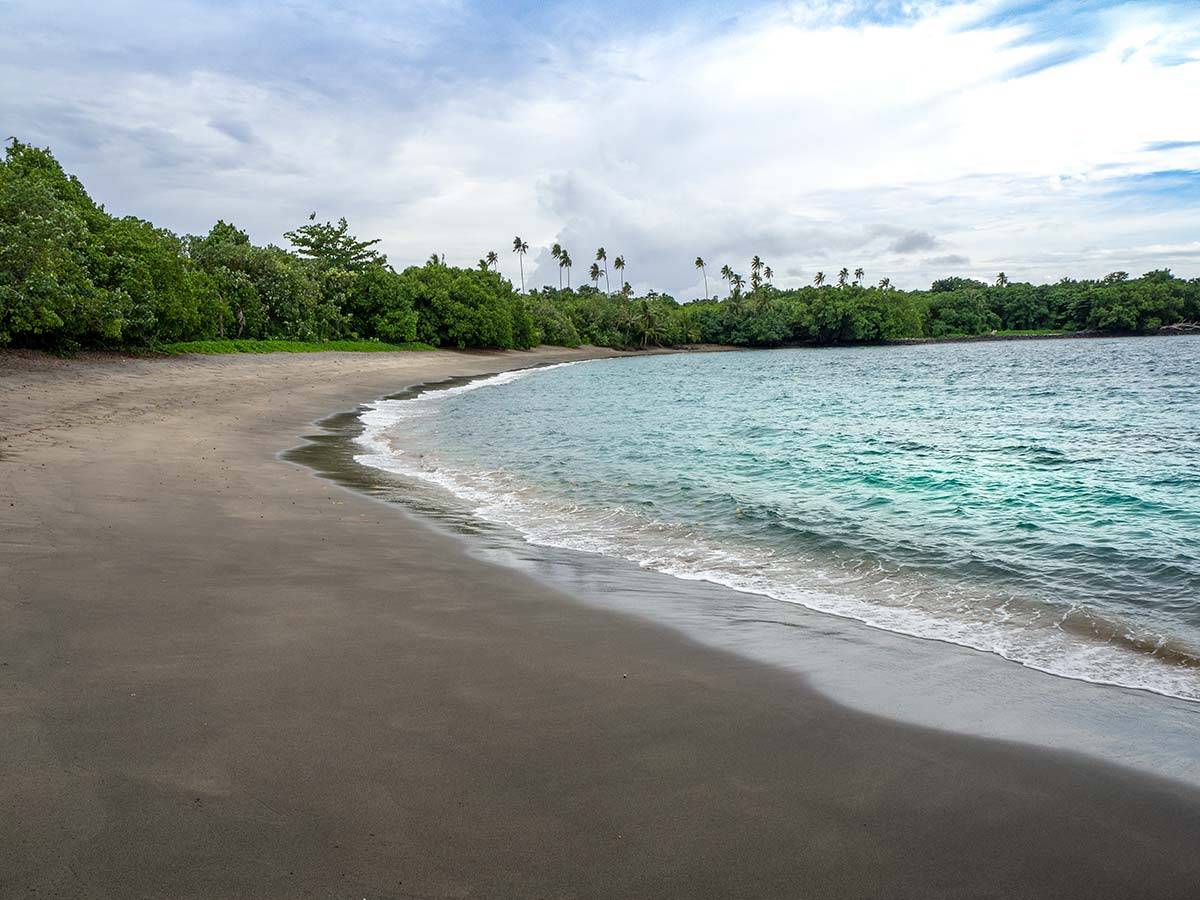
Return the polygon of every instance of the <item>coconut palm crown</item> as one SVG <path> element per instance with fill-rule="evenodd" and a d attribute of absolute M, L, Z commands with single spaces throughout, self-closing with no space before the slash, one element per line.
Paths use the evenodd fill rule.
<path fill-rule="evenodd" d="M 520 267 L 521 287 L 522 292 L 526 291 L 523 274 L 523 258 L 529 248 L 528 243 L 518 236 L 513 238 L 513 252 L 518 254 Z"/>
<path fill-rule="evenodd" d="M 561 258 L 564 252 L 561 244 L 557 243 L 552 244 L 551 251 L 552 258 L 559 261 L 559 288 L 561 291 L 562 285 L 562 269 Z"/>
<path fill-rule="evenodd" d="M 606 283 L 606 291 L 611 293 L 611 287 L 608 276 L 607 254 L 604 247 L 598 247 L 595 258 L 598 263 L 603 263 L 603 272 Z"/>

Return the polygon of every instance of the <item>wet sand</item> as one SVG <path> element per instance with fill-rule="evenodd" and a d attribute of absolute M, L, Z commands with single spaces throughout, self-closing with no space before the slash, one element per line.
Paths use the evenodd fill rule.
<path fill-rule="evenodd" d="M 422 381 L 587 356 L 587 350 L 483 354 L 333 354 L 140 360 L 0 354 L 0 826 L 0 896 L 78 897 L 697 897 L 1193 897 L 1200 880 L 1200 792 L 1074 756 L 916 728 L 838 707 L 788 673 L 690 642 L 673 631 L 579 603 L 539 582 L 469 557 L 460 543 L 375 500 L 343 489 L 277 457 L 322 417 Z"/>

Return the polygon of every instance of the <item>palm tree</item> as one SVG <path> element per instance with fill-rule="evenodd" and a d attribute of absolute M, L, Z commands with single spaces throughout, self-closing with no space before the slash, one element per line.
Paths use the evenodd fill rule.
<path fill-rule="evenodd" d="M 723 280 L 731 281 L 734 274 L 730 266 L 726 264 L 721 267 L 720 274 Z"/>
<path fill-rule="evenodd" d="M 849 275 L 849 270 L 844 266 L 838 273 L 838 283 L 839 287 L 843 287 L 846 285 Z"/>
<path fill-rule="evenodd" d="M 861 284 L 863 278 L 865 273 L 861 266 L 857 267 L 854 273 L 855 279 L 855 284 Z"/>
<path fill-rule="evenodd" d="M 487 262 L 493 269 L 498 270 L 498 254 L 493 249 L 492 251 L 488 251 L 485 258 Z"/>
<path fill-rule="evenodd" d="M 889 290 L 891 286 L 890 279 L 891 278 L 885 277 L 880 280 L 879 284 L 879 288 L 885 291 Z"/>
<path fill-rule="evenodd" d="M 589 277 L 594 283 L 598 290 L 598 282 L 603 273 L 598 263 L 594 262 L 591 265 L 589 272 Z"/>
<path fill-rule="evenodd" d="M 523 257 L 527 252 L 529 248 L 528 243 L 524 241 L 518 236 L 513 238 L 513 252 L 519 254 L 519 259 L 521 279 L 521 288 L 523 294 L 525 289 L 523 274 Z"/>
<path fill-rule="evenodd" d="M 562 246 L 556 242 L 551 246 L 551 254 L 553 258 L 559 261 L 559 289 L 562 290 L 562 269 L 561 258 L 564 252 Z"/>
<path fill-rule="evenodd" d="M 1009 284 L 1009 280 L 1004 272 L 1000 272 L 997 276 L 995 281 L 996 287 L 1005 287 Z"/>
<path fill-rule="evenodd" d="M 623 256 L 617 256 L 613 262 L 613 266 L 619 273 L 623 273 L 626 266 L 625 260 Z M 626 293 L 628 295 L 625 289 L 628 285 L 627 282 L 622 289 L 622 293 Z M 622 279 L 624 281 L 623 276 Z"/>
<path fill-rule="evenodd" d="M 765 266 L 763 272 L 763 277 L 769 284 L 773 278 L 773 271 L 770 266 Z"/>
<path fill-rule="evenodd" d="M 731 286 L 733 290 L 733 296 L 740 296 L 742 288 L 746 282 L 740 274 L 734 273 L 730 279 Z"/>
<path fill-rule="evenodd" d="M 708 291 L 705 261 L 699 256 L 697 256 L 694 263 L 695 267 L 701 270 L 703 276 L 705 288 L 705 296 L 707 300 L 710 295 Z"/>
<path fill-rule="evenodd" d="M 752 257 L 751 266 L 752 275 L 760 273 L 764 267 L 764 264 L 761 258 L 757 254 Z"/>
<path fill-rule="evenodd" d="M 559 263 L 560 263 L 560 277 L 561 275 L 561 270 L 565 268 L 567 276 L 567 289 L 570 290 L 570 271 L 573 264 L 568 252 L 565 249 L 561 251 Z"/>
<path fill-rule="evenodd" d="M 627 280 L 623 285 L 620 293 L 627 298 L 632 295 L 632 288 L 629 282 Z M 614 267 L 616 267 L 616 263 L 614 260 Z"/>
<path fill-rule="evenodd" d="M 436 266 L 440 264 L 444 264 L 444 256 L 443 254 L 439 260 L 439 254 L 435 252 L 430 255 L 427 261 L 427 265 Z"/>
<path fill-rule="evenodd" d="M 477 263 L 477 267 L 478 267 L 480 271 L 485 272 L 489 271 L 490 267 L 490 263 L 484 258 L 480 258 Z"/>
<path fill-rule="evenodd" d="M 823 271 L 818 271 L 814 277 L 814 282 L 815 286 L 820 287 L 825 283 L 826 277 Z"/>
<path fill-rule="evenodd" d="M 638 310 L 633 322 L 635 328 L 640 337 L 640 347 L 645 350 L 650 341 L 659 343 L 664 333 L 664 328 L 657 313 L 647 300 L 643 299 L 638 306 Z"/>
<path fill-rule="evenodd" d="M 608 276 L 607 255 L 604 246 L 597 249 L 595 258 L 598 263 L 603 262 L 603 272 L 605 279 L 607 292 L 611 293 L 611 287 Z M 598 287 L 598 279 L 597 281 L 597 289 Z"/>

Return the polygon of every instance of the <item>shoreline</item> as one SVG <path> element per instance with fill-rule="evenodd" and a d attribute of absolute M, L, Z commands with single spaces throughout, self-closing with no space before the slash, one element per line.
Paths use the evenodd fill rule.
<path fill-rule="evenodd" d="M 945 731 L 1068 751 L 1200 788 L 1200 756 L 1194 746 L 1195 729 L 1200 726 L 1200 702 L 1147 687 L 1062 673 L 944 637 L 891 629 L 850 615 L 821 609 L 716 581 L 685 579 L 623 557 L 536 542 L 510 526 L 478 517 L 473 503 L 436 484 L 358 461 L 367 450 L 357 439 L 368 428 L 361 416 L 379 400 L 403 400 L 492 378 L 491 374 L 424 382 L 319 420 L 301 444 L 279 455 L 340 486 L 396 507 L 420 522 L 461 542 L 467 552 L 534 576 L 580 601 L 663 624 L 699 643 L 795 673 L 833 701 L 896 721 Z M 726 609 L 743 625 L 748 618 L 759 622 L 757 640 L 723 638 L 730 627 Z M 922 672 L 927 666 L 955 672 L 951 683 L 930 684 Z M 696 619 L 697 594 L 708 598 L 705 616 Z M 807 633 L 799 646 L 785 635 L 798 627 Z M 848 665 L 855 673 L 850 679 L 829 676 Z M 965 690 L 976 699 L 964 709 L 957 695 Z M 835 664 L 813 665 L 812 656 L 825 656 Z M 902 680 L 917 703 L 896 688 Z M 663 595 L 679 599 L 674 605 L 658 602 Z M 1104 714 L 1087 713 L 1100 705 Z"/>
<path fill-rule="evenodd" d="M 9 764 L 0 773 L 0 896 L 165 894 L 173 896 L 646 895 L 1128 896 L 1147 890 L 1183 898 L 1199 877 L 1200 792 L 1078 757 L 912 727 L 832 704 L 792 674 L 695 643 L 668 628 L 583 604 L 523 574 L 474 559 L 454 539 L 275 457 L 331 413 L 422 381 L 592 356 L 544 350 L 531 353 L 397 354 L 404 358 L 221 358 L 25 364 L 0 356 L 0 385 L 11 399 L 0 412 L 0 514 L 7 539 L 0 547 L 8 588 L 0 597 L 0 748 Z"/>

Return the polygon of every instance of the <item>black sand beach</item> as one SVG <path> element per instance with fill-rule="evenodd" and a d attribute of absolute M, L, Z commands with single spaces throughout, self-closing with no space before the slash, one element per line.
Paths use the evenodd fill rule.
<path fill-rule="evenodd" d="M 1200 883 L 1200 794 L 1186 787 L 1072 756 L 921 729 L 837 707 L 789 674 L 690 642 L 669 630 L 583 605 L 538 582 L 469 557 L 461 544 L 376 501 L 343 489 L 276 455 L 299 442 L 314 420 L 421 381 L 586 357 L 590 350 L 519 353 L 328 354 L 157 360 L 101 358 L 60 361 L 24 353 L 0 357 L 0 897 L 175 897 L 1195 897 Z"/>

